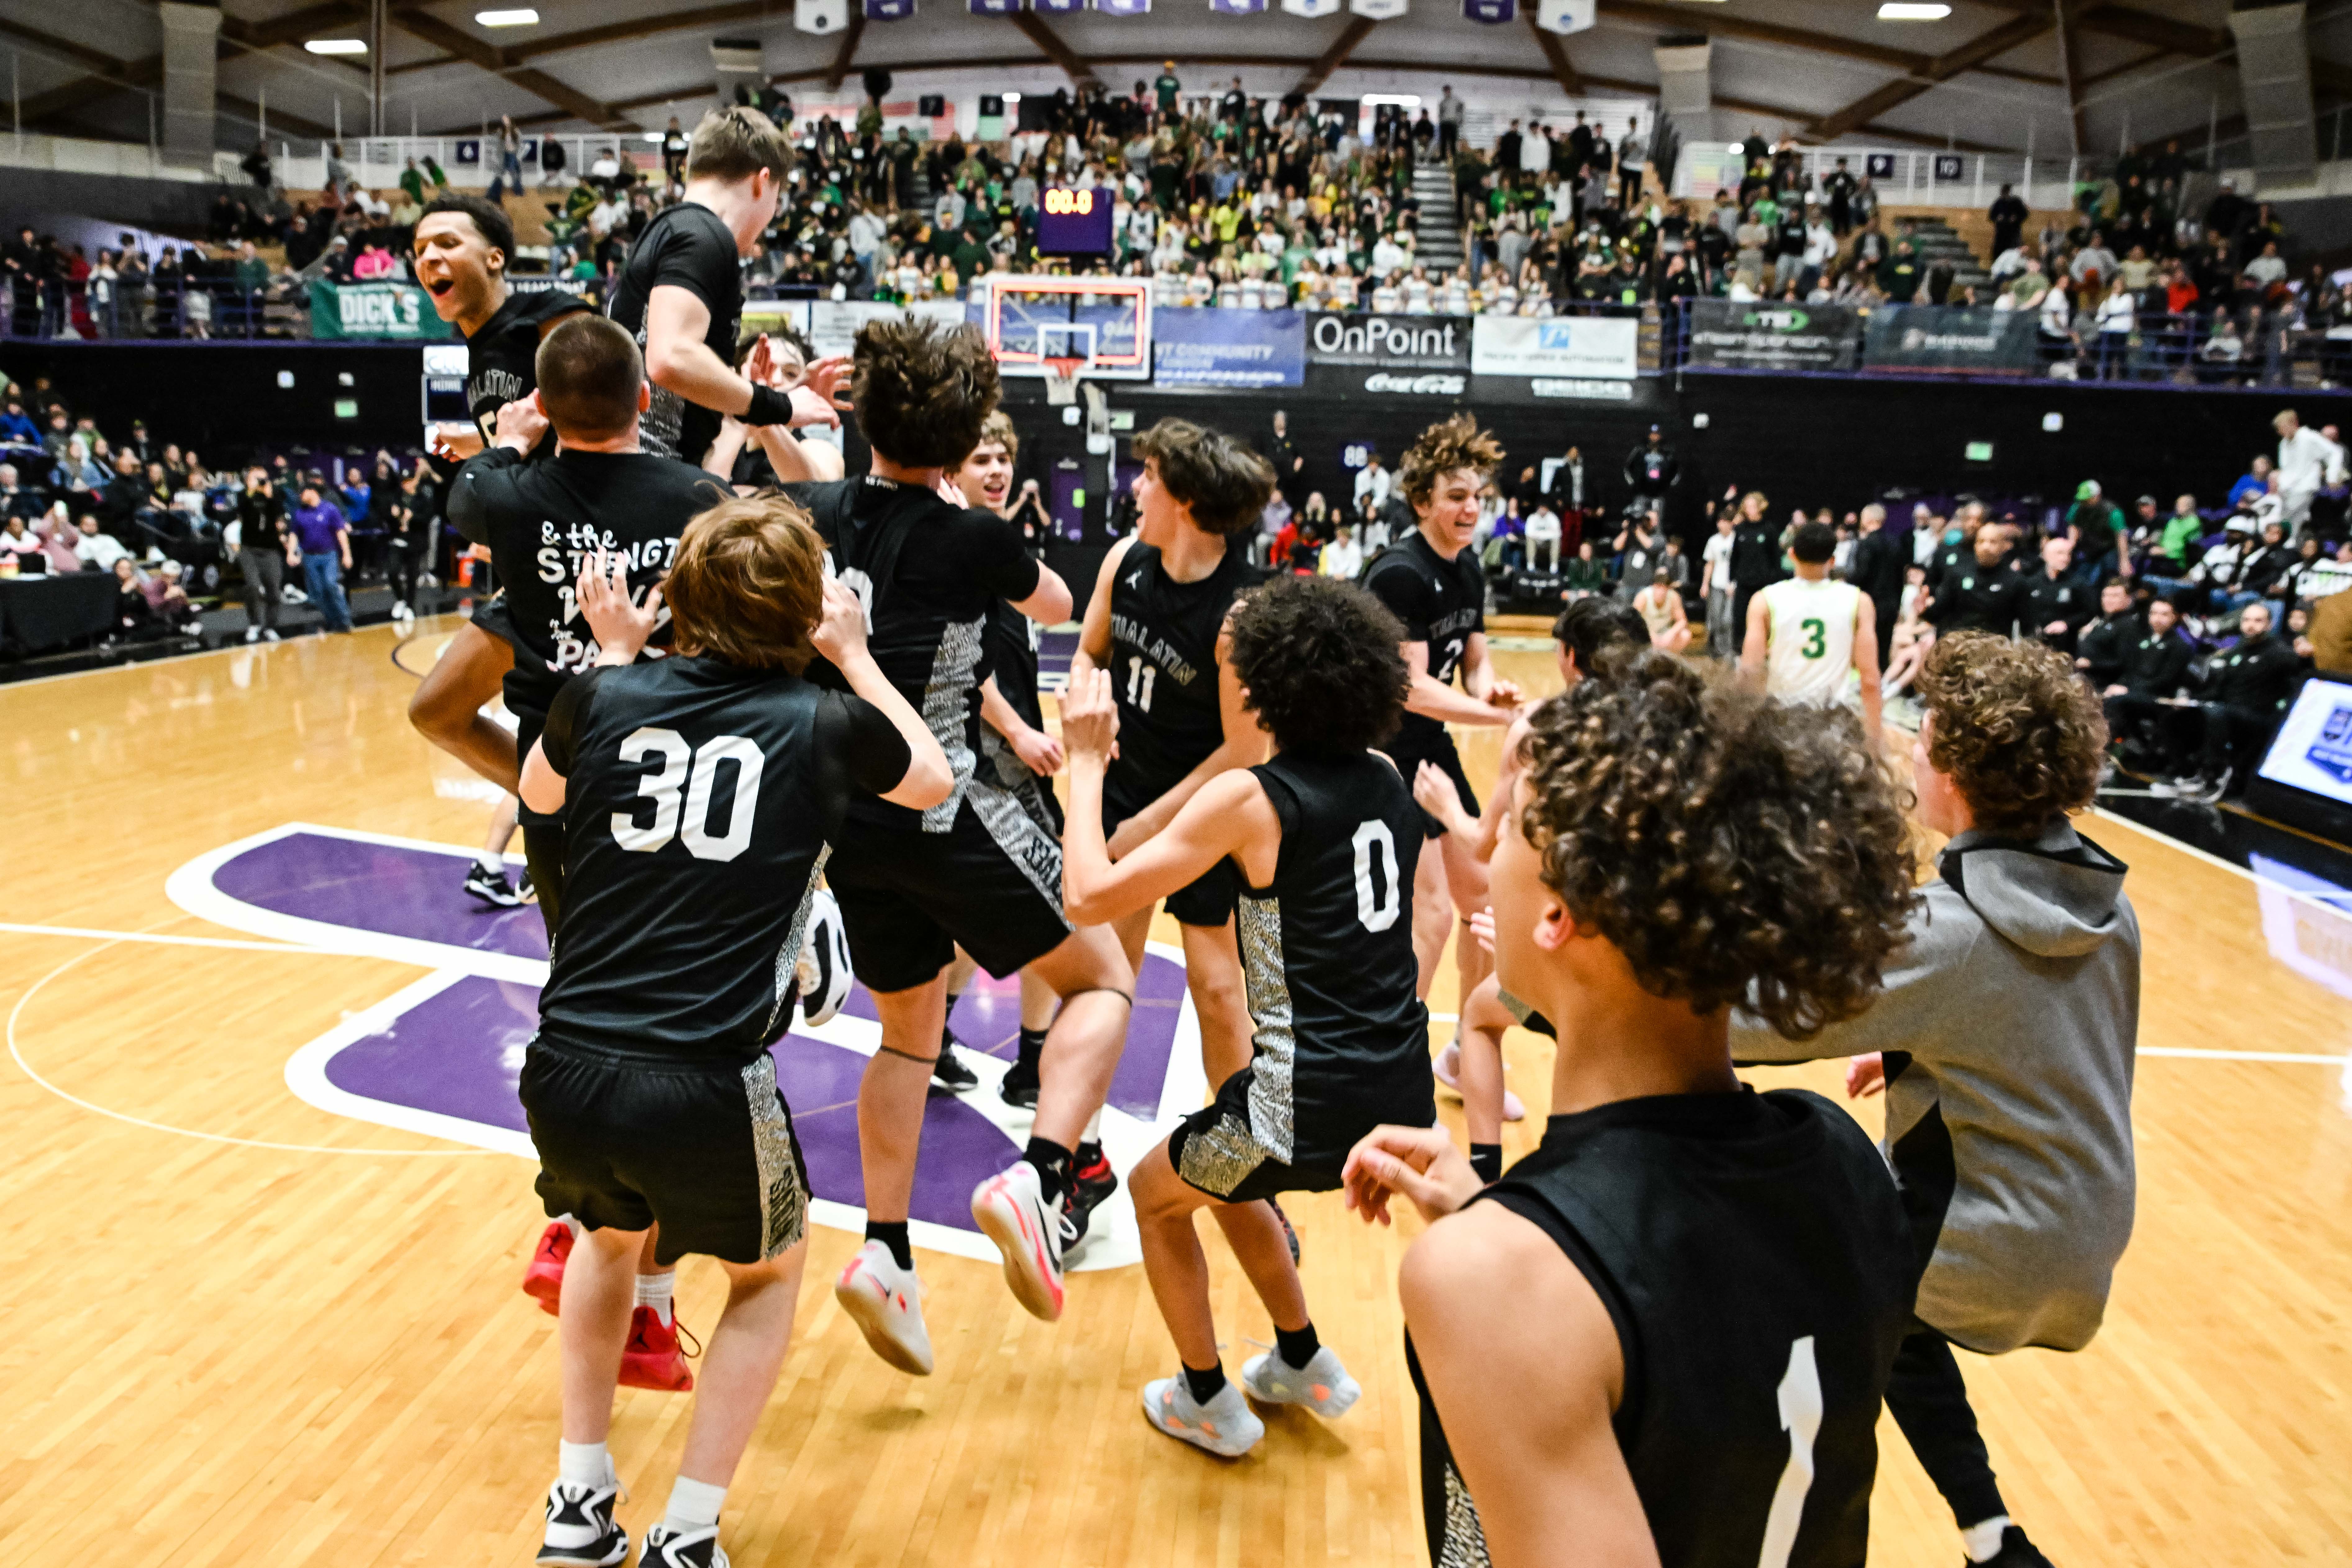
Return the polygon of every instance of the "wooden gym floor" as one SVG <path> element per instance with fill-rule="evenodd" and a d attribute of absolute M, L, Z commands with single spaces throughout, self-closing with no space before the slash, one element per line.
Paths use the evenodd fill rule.
<path fill-rule="evenodd" d="M 0 996 L 11 1060 L 0 1067 L 0 1249 L 15 1262 L 0 1348 L 0 1538 L 17 1564 L 525 1563 L 532 1556 L 556 1440 L 555 1325 L 515 1288 L 541 1220 L 525 1162 L 316 1108 L 289 1088 L 289 1057 L 419 979 L 419 965 L 273 942 L 189 914 L 164 886 L 194 857 L 291 822 L 471 847 L 486 811 L 407 726 L 394 632 L 383 628 L 0 689 L 11 837 L 0 900 Z M 2061 1565 L 2352 1563 L 2352 1316 L 2351 921 L 2111 819 L 2086 827 L 2126 860 L 2146 937 L 2138 1223 L 2103 1334 L 2087 1352 L 1967 1363 L 2012 1511 Z M 1248 1460 L 1225 1465 L 1151 1434 L 1135 1410 L 1139 1384 L 1173 1366 L 1139 1268 L 1080 1274 L 1058 1327 L 1022 1314 L 992 1266 L 931 1252 L 922 1260 L 940 1373 L 919 1382 L 886 1369 L 836 1310 L 827 1288 L 854 1238 L 816 1228 L 793 1355 L 730 1496 L 724 1537 L 738 1563 L 1029 1565 L 1421 1564 L 1413 1422 L 1391 1280 L 1408 1235 L 1361 1228 L 1330 1194 L 1292 1203 L 1318 1325 L 1366 1384 L 1360 1407 L 1338 1424 L 1286 1413 Z M 1941 1506 L 1890 1423 L 1876 1505 L 1877 1563 L 1945 1568 L 1960 1558 Z M 612 1443 L 639 1529 L 663 1506 L 683 1435 L 684 1396 L 625 1392 Z M 1213 1241 L 1220 1325 L 1236 1363 L 1270 1326 Z M 1540 1131 L 1549 1046 L 1514 1035 L 1511 1079 L 1531 1115 L 1507 1135 L 1515 1157 Z M 683 1319 L 707 1329 L 722 1293 L 716 1268 L 690 1259 L 680 1273 Z M 1548 657 L 1529 644 L 1500 656 L 1535 690 L 1554 685 Z M 1836 1092 L 1837 1069 L 1763 1075 Z M 1493 733 L 1468 743 L 1474 774 L 1492 777 Z M 445 622 L 401 652 L 426 658 Z"/>

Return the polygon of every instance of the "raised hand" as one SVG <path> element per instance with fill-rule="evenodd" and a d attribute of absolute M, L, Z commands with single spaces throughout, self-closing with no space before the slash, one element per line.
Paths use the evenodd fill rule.
<path fill-rule="evenodd" d="M 1060 704 L 1063 744 L 1073 760 L 1085 756 L 1105 763 L 1113 755 L 1118 723 L 1109 671 L 1096 668 L 1074 678 Z"/>
<path fill-rule="evenodd" d="M 822 656 L 839 668 L 866 652 L 866 629 L 863 605 L 856 592 L 835 578 L 824 582 L 822 616 L 811 634 L 812 643 Z"/>
<path fill-rule="evenodd" d="M 627 578 L 627 557 L 600 549 L 583 560 L 575 592 L 582 615 L 587 620 L 600 649 L 600 663 L 628 663 L 644 648 L 660 618 L 661 591 L 657 585 L 648 589 L 642 604 L 632 603 Z"/>
<path fill-rule="evenodd" d="M 1415 1128 L 1383 1124 L 1366 1135 L 1352 1148 L 1342 1170 L 1346 1205 L 1369 1223 L 1393 1224 L 1388 1206 L 1391 1196 L 1401 1194 L 1411 1201 L 1426 1222 L 1457 1211 L 1482 1189 L 1480 1180 L 1443 1127 Z"/>

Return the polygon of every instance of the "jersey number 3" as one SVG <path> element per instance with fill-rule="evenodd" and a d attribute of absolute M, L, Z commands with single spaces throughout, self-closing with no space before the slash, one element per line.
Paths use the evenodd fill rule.
<path fill-rule="evenodd" d="M 1793 1340 L 1787 1368 L 1776 1393 L 1780 1421 L 1790 1438 L 1790 1458 L 1779 1481 L 1768 1517 L 1759 1563 L 1759 1568 L 1787 1568 L 1799 1531 L 1805 1501 L 1814 1477 L 1814 1445 L 1823 1415 L 1823 1399 L 1812 1336 Z"/>
<path fill-rule="evenodd" d="M 613 812 L 610 820 L 614 840 L 624 849 L 652 854 L 679 837 L 694 857 L 709 861 L 730 862 L 749 847 L 765 758 L 753 742 L 740 736 L 719 736 L 696 750 L 675 730 L 642 726 L 620 743 L 620 759 L 635 763 L 657 755 L 661 763 L 659 772 L 640 775 L 636 794 L 654 802 L 652 823 L 641 826 L 631 813 Z M 723 831 L 714 836 L 709 824 L 719 763 L 732 760 L 737 769 L 731 808 Z"/>
<path fill-rule="evenodd" d="M 1376 819 L 1361 822 L 1352 836 L 1354 885 L 1360 921 L 1368 931 L 1378 932 L 1391 929 L 1400 918 L 1402 904 L 1399 862 L 1391 832 L 1386 823 Z M 1383 889 L 1375 887 L 1374 866 L 1377 860 Z"/>
<path fill-rule="evenodd" d="M 1826 648 L 1825 623 L 1821 618 L 1808 617 L 1799 623 L 1807 636 L 1801 648 L 1801 656 L 1808 659 L 1819 659 L 1824 656 Z"/>

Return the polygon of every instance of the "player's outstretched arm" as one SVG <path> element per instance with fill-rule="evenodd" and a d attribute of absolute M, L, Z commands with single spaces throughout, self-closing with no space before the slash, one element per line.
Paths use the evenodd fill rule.
<path fill-rule="evenodd" d="M 1071 767 L 1071 796 L 1064 843 L 1065 900 L 1067 913 L 1076 924 L 1100 924 L 1146 907 L 1192 882 L 1229 855 L 1262 859 L 1269 868 L 1280 841 L 1280 823 L 1255 776 L 1239 769 L 1220 775 L 1197 793 L 1167 828 L 1114 864 L 1102 832 L 1102 784 L 1118 728 L 1109 672 L 1097 669 L 1073 683 L 1062 704 L 1063 736 Z"/>
<path fill-rule="evenodd" d="M 749 411 L 754 400 L 754 385 L 709 349 L 704 339 L 710 323 L 709 307 L 694 291 L 671 283 L 654 286 L 647 299 L 646 367 L 650 382 L 702 408 L 740 416 Z"/>
<path fill-rule="evenodd" d="M 1479 1517 L 1489 1557 L 1496 1568 L 1656 1568 L 1658 1554 L 1611 1422 L 1624 1379 L 1623 1356 L 1614 1325 L 1591 1282 L 1535 1225 L 1495 1203 L 1482 1203 L 1434 1224 L 1407 1254 L 1398 1281 L 1408 1326 L 1454 1460 Z M 1498 1299 L 1514 1303 L 1510 1312 L 1495 1311 Z"/>
<path fill-rule="evenodd" d="M 1509 723 L 1510 714 L 1429 675 L 1429 647 L 1426 641 L 1407 641 L 1399 645 L 1412 679 L 1405 704 L 1408 711 L 1447 722 L 1472 725 L 1498 725 Z"/>
<path fill-rule="evenodd" d="M 1075 688 L 1083 672 L 1109 667 L 1112 636 L 1110 604 L 1117 571 L 1133 544 L 1132 535 L 1114 542 L 1104 560 L 1082 625 L 1078 647 L 1074 654 L 1069 674 L 1070 687 Z"/>
<path fill-rule="evenodd" d="M 1486 634 L 1482 631 L 1471 633 L 1466 640 L 1462 664 L 1463 688 L 1465 692 L 1490 707 L 1515 712 L 1522 700 L 1522 691 L 1517 683 L 1495 674 Z"/>
<path fill-rule="evenodd" d="M 864 611 L 856 594 L 835 579 L 824 583 L 823 616 L 810 636 L 817 652 L 835 666 L 854 693 L 887 716 L 908 745 L 910 763 L 898 786 L 879 793 L 883 800 L 920 811 L 945 801 L 954 785 L 954 775 L 941 747 L 920 717 L 883 674 L 866 646 Z"/>
<path fill-rule="evenodd" d="M 1067 619 L 1074 606 L 1073 597 L 1066 582 L 1056 573 L 1040 564 L 1037 586 L 1028 597 L 1013 602 L 1013 607 L 1026 617 L 1042 625 L 1058 625 Z"/>
<path fill-rule="evenodd" d="M 1267 754 L 1268 740 L 1254 711 L 1248 707 L 1245 691 L 1232 665 L 1229 634 L 1221 629 L 1216 649 L 1222 734 L 1219 745 L 1187 774 L 1149 805 L 1122 823 L 1111 844 L 1113 855 L 1124 857 L 1150 837 L 1163 830 L 1210 780 L 1223 773 L 1261 763 Z"/>

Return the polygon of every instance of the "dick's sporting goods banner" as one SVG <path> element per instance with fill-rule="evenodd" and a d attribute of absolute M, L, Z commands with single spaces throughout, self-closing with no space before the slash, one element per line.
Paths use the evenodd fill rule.
<path fill-rule="evenodd" d="M 1865 370 L 1892 369 L 2019 375 L 2032 374 L 2038 367 L 2035 311 L 2000 311 L 1990 308 L 1893 305 L 1875 308 L 1869 316 L 1864 351 Z"/>
<path fill-rule="evenodd" d="M 1473 319 L 1472 368 L 1477 374 L 1564 378 L 1631 379 L 1635 375 L 1639 320 L 1632 317 L 1511 317 L 1481 315 Z"/>
<path fill-rule="evenodd" d="M 1737 302 L 1703 299 L 1691 301 L 1688 363 L 1695 366 L 1793 371 L 1850 371 L 1854 367 L 1862 332 L 1858 312 L 1845 306 Z"/>
<path fill-rule="evenodd" d="M 340 285 L 318 279 L 310 285 L 312 338 L 320 340 L 361 339 L 415 341 L 445 339 L 456 335 L 453 329 L 439 319 L 425 290 L 410 283 L 383 281 Z"/>

